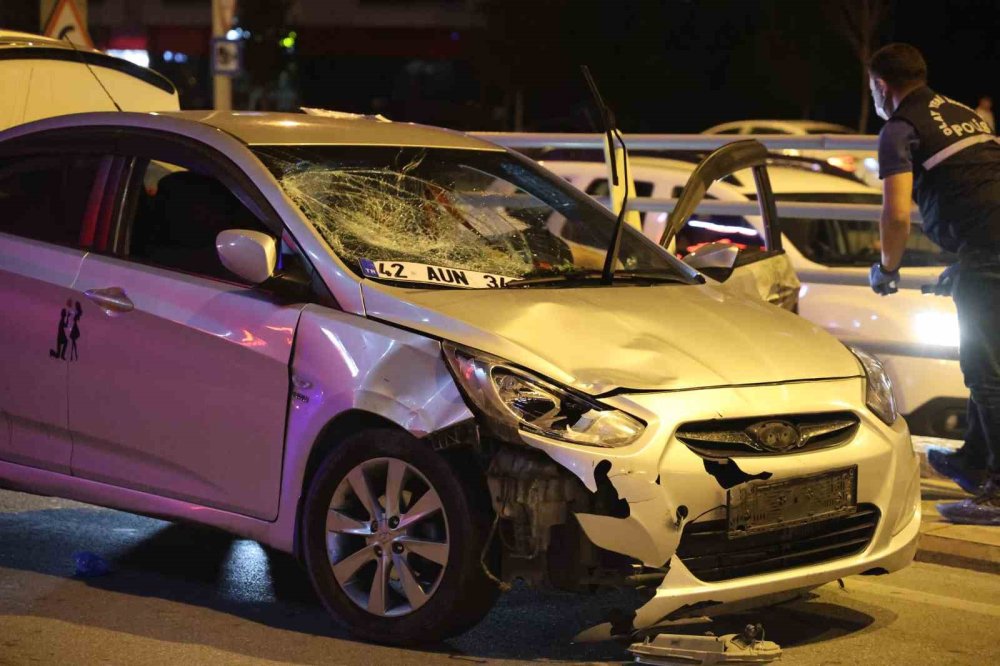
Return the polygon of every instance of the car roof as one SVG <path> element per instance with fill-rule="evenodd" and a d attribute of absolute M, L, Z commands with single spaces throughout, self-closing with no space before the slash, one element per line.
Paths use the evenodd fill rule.
<path fill-rule="evenodd" d="M 74 45 L 66 41 L 28 33 L 0 29 L 0 60 L 44 60 L 70 62 L 75 64 L 104 67 L 122 72 L 171 94 L 176 92 L 175 86 L 169 79 L 155 71 L 135 64 L 124 59 L 111 56 L 96 49 Z"/>
<path fill-rule="evenodd" d="M 705 131 L 712 131 L 724 128 L 749 126 L 751 125 L 777 127 L 783 127 L 787 129 L 811 130 L 834 130 L 840 132 L 847 130 L 852 132 L 851 128 L 839 124 L 822 121 L 798 119 L 749 119 L 745 120 L 732 121 L 714 126 Z"/>
<path fill-rule="evenodd" d="M 335 145 L 412 146 L 482 150 L 505 150 L 496 145 L 456 131 L 413 123 L 389 122 L 366 116 L 347 116 L 332 117 L 295 113 L 205 110 L 162 113 L 162 115 L 206 124 L 231 134 L 250 145 Z"/>
<path fill-rule="evenodd" d="M 881 195 L 881 191 L 863 183 L 849 178 L 810 170 L 806 168 L 770 165 L 766 168 L 775 194 L 807 193 L 853 193 Z M 752 179 L 748 177 L 741 177 L 741 181 L 748 183 L 743 189 L 747 191 L 755 191 Z"/>
<path fill-rule="evenodd" d="M 72 51 L 72 47 L 64 41 L 53 38 L 35 34 L 10 30 L 0 29 L 0 47 L 29 47 L 36 46 L 40 47 L 63 48 Z M 82 51 L 94 51 L 94 49 L 77 46 Z"/>
<path fill-rule="evenodd" d="M 456 131 L 411 123 L 387 122 L 364 116 L 329 117 L 294 113 L 203 110 L 199 111 L 170 111 L 145 113 L 123 112 L 93 112 L 55 116 L 9 129 L 3 136 L 23 135 L 31 132 L 78 127 L 129 127 L 164 130 L 181 134 L 190 133 L 196 128 L 222 131 L 249 145 L 350 145 L 423 147 L 497 151 L 506 151 L 503 147 Z"/>

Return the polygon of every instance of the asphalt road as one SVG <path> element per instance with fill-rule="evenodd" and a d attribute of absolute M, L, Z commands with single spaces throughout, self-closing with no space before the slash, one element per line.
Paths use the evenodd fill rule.
<path fill-rule="evenodd" d="M 589 597 L 518 589 L 504 596 L 482 625 L 448 643 L 416 651 L 368 645 L 351 640 L 326 617 L 293 559 L 264 550 L 255 543 L 206 530 L 53 499 L 0 491 L 0 664 L 317 664 L 435 664 L 521 662 L 621 663 L 631 660 L 623 645 L 612 643 L 573 645 L 569 641 L 580 628 L 602 619 L 609 610 L 631 600 L 615 593 Z M 843 590 L 834 582 L 803 599 L 743 616 L 690 627 L 688 631 L 726 633 L 750 620 L 764 623 L 768 638 L 782 644 L 785 664 L 1000 664 L 1000 576 L 918 562 L 902 572 L 875 578 L 849 578 Z M 106 576 L 85 579 L 74 576 L 74 554 L 88 550 L 104 556 L 112 569 Z"/>

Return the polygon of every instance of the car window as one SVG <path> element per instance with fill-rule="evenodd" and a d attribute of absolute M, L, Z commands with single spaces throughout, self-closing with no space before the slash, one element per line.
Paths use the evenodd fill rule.
<path fill-rule="evenodd" d="M 682 257 L 709 243 L 716 242 L 734 245 L 740 249 L 741 254 L 762 252 L 766 251 L 766 242 L 758 231 L 742 217 L 731 215 L 707 215 L 695 214 L 676 235 L 676 252 Z"/>
<path fill-rule="evenodd" d="M 586 193 L 592 196 L 599 197 L 606 197 L 610 196 L 610 191 L 608 185 L 608 181 L 605 177 L 604 179 L 594 179 L 586 189 Z M 653 182 L 634 180 L 636 196 L 641 197 L 647 197 L 651 196 L 653 189 Z"/>
<path fill-rule="evenodd" d="M 814 262 L 830 266 L 868 266 L 881 259 L 881 248 L 878 222 L 781 217 L 782 232 L 804 256 Z M 940 250 L 924 233 L 920 225 L 913 224 L 901 265 L 907 267 L 948 265 L 956 259 L 954 255 Z M 774 197 L 779 201 L 792 201 L 860 204 L 881 204 L 881 194 L 847 193 L 809 193 L 805 194 L 779 194 Z"/>
<path fill-rule="evenodd" d="M 849 128 L 831 127 L 833 128 L 823 127 L 818 128 L 808 128 L 805 130 L 807 134 L 813 135 L 824 134 L 834 134 L 845 135 L 858 133 L 858 132 Z"/>
<path fill-rule="evenodd" d="M 739 127 L 734 127 L 714 132 L 714 134 L 727 135 L 732 135 L 737 134 L 741 131 Z"/>
<path fill-rule="evenodd" d="M 741 254 L 746 254 L 766 251 L 766 242 L 760 233 L 743 217 L 732 215 L 717 215 L 695 214 L 675 236 L 675 245 L 678 256 L 683 257 L 708 243 L 717 242 L 734 245 L 740 249 Z M 684 190 L 684 186 L 674 186 L 671 197 L 677 199 Z M 714 195 L 706 194 L 704 200 L 718 200 Z"/>
<path fill-rule="evenodd" d="M 216 250 L 216 237 L 222 231 L 232 229 L 247 229 L 275 236 L 240 200 L 226 185 L 212 175 L 197 172 L 169 162 L 143 159 L 137 166 L 141 177 L 141 188 L 132 207 L 127 255 L 130 259 L 192 274 L 231 281 L 239 279 L 222 265 Z"/>
<path fill-rule="evenodd" d="M 758 126 L 753 126 L 748 133 L 751 134 L 762 134 L 769 135 L 788 134 L 790 133 L 780 129 L 770 127 Z"/>
<path fill-rule="evenodd" d="M 607 178 L 593 180 L 586 189 L 586 193 L 597 198 L 605 198 L 610 197 L 610 192 Z M 654 187 L 653 182 L 634 180 L 635 191 L 636 197 L 651 197 Z M 639 212 L 640 223 L 644 223 L 646 218 L 646 212 Z M 575 240 L 572 238 L 567 238 L 567 240 Z M 566 231 L 571 234 L 571 229 Z"/>
<path fill-rule="evenodd" d="M 113 158 L 90 155 L 48 155 L 35 157 L 20 157 L 0 167 L 0 232 L 70 247 L 104 250 L 102 243 L 107 243 L 107 234 L 98 234 L 97 224 L 104 219 L 103 231 L 110 227 L 111 206 L 102 201 L 102 187 L 93 187 L 97 178 L 107 179 L 111 173 Z"/>

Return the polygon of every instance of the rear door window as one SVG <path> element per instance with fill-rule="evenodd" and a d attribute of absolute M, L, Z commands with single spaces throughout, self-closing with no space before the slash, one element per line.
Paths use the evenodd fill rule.
<path fill-rule="evenodd" d="M 823 265 L 866 267 L 881 259 L 881 241 L 877 222 L 833 219 L 819 219 L 782 217 L 782 232 L 807 259 Z M 907 241 L 902 266 L 907 267 L 932 266 L 943 266 L 954 262 L 958 257 L 940 249 L 925 235 L 920 225 L 913 224 Z M 882 198 L 880 194 L 810 193 L 776 195 L 777 201 L 881 205 Z"/>

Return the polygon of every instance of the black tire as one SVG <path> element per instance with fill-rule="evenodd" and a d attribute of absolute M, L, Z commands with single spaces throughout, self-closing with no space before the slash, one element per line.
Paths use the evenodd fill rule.
<path fill-rule="evenodd" d="M 461 633 L 475 625 L 489 612 L 498 594 L 497 588 L 483 573 L 480 560 L 492 519 L 485 481 L 478 469 L 470 475 L 467 465 L 453 463 L 404 431 L 387 428 L 365 430 L 347 437 L 333 448 L 310 482 L 302 515 L 301 529 L 304 561 L 317 594 L 334 619 L 355 636 L 369 642 L 397 645 L 433 643 Z M 444 511 L 441 520 L 447 522 L 448 560 L 431 595 L 423 605 L 396 618 L 377 615 L 358 605 L 335 578 L 327 548 L 327 515 L 338 486 L 356 466 L 381 458 L 399 459 L 419 472 L 437 493 Z"/>

